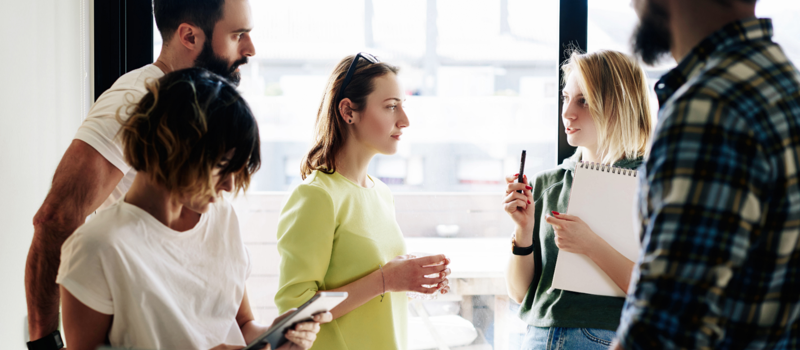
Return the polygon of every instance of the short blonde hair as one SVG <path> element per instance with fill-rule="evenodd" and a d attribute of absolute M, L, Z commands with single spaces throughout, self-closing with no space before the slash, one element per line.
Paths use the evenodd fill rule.
<path fill-rule="evenodd" d="M 568 60 L 562 67 L 564 74 L 564 86 L 570 74 L 574 72 L 579 73 L 578 83 L 587 101 L 591 115 L 597 131 L 597 151 L 603 163 L 611 164 L 624 158 L 632 159 L 645 156 L 649 153 L 649 144 L 652 130 L 649 91 L 645 73 L 637 61 L 631 57 L 616 51 L 603 50 L 591 53 L 581 53 L 574 50 Z"/>

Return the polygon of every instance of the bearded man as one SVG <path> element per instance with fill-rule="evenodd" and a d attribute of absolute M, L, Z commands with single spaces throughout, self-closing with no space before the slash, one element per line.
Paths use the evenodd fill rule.
<path fill-rule="evenodd" d="M 128 116 L 128 107 L 137 103 L 147 92 L 144 84 L 158 79 L 170 72 L 191 67 L 204 67 L 236 84 L 239 80 L 238 66 L 247 63 L 248 57 L 255 55 L 255 49 L 249 35 L 252 28 L 251 10 L 248 0 L 155 0 L 153 4 L 155 21 L 163 40 L 161 53 L 155 62 L 125 74 L 97 99 L 57 167 L 49 193 L 33 219 L 35 230 L 27 260 L 25 278 L 30 338 L 29 349 L 59 349 L 63 345 L 58 331 L 59 291 L 56 282 L 62 244 L 92 212 L 110 206 L 124 196 L 133 182 L 136 172 L 125 162 L 121 144 L 116 136 L 121 126 L 116 114 L 124 121 Z"/>
<path fill-rule="evenodd" d="M 637 263 L 617 333 L 616 348 L 635 349 L 800 349 L 800 188 L 797 181 L 800 164 L 800 73 L 772 39 L 772 21 L 755 17 L 756 0 L 632 0 L 641 22 L 633 38 L 634 50 L 649 65 L 669 53 L 679 64 L 655 85 L 661 108 L 650 155 L 640 170 L 640 206 L 642 252 Z"/>

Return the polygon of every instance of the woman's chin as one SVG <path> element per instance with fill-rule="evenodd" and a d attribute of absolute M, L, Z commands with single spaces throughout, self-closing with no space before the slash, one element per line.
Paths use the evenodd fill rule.
<path fill-rule="evenodd" d="M 571 135 L 567 135 L 567 142 L 570 146 L 575 147 L 580 147 L 585 146 L 583 142 L 577 137 L 575 137 Z"/>
<path fill-rule="evenodd" d="M 397 153 L 397 149 L 396 145 L 392 145 L 394 146 L 383 147 L 385 148 L 379 150 L 379 153 L 383 155 L 393 155 Z"/>
<path fill-rule="evenodd" d="M 570 146 L 574 147 L 578 147 L 581 146 L 574 141 L 568 134 L 567 138 L 567 142 Z"/>

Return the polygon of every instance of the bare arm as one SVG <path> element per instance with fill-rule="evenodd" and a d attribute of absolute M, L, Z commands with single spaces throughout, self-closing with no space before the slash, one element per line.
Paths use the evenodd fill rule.
<path fill-rule="evenodd" d="M 533 245 L 533 229 L 535 222 L 535 210 L 532 197 L 531 186 L 526 185 L 527 177 L 523 178 L 523 183 L 516 183 L 516 175 L 506 177 L 507 187 L 504 203 L 504 210 L 509 214 L 516 225 L 515 230 L 515 246 L 520 247 L 528 247 Z M 510 298 L 518 303 L 522 302 L 533 280 L 535 267 L 533 257 L 535 253 L 523 256 L 511 254 L 506 271 L 507 290 Z M 524 193 L 516 193 L 517 189 Z"/>
<path fill-rule="evenodd" d="M 441 288 L 444 295 L 449 291 L 449 282 L 447 276 L 451 273 L 448 267 L 450 260 L 443 255 L 435 255 L 419 258 L 408 258 L 404 256 L 398 256 L 383 267 L 383 272 L 379 269 L 347 285 L 328 291 L 343 291 L 348 292 L 348 298 L 331 311 L 334 319 L 338 318 L 350 312 L 378 296 L 384 293 L 384 278 L 385 280 L 385 293 L 394 292 L 413 291 L 421 293 L 431 294 Z M 439 276 L 432 278 L 427 278 L 423 276 L 437 274 Z M 422 287 L 424 285 L 437 285 L 431 288 Z M 440 265 L 433 265 L 441 262 L 445 262 Z"/>
<path fill-rule="evenodd" d="M 584 254 L 603 270 L 622 291 L 627 293 L 634 264 L 595 233 L 577 216 L 562 214 L 551 216 L 547 215 L 546 222 L 554 226 L 556 245 L 562 250 L 578 254 Z"/>
<path fill-rule="evenodd" d="M 63 318 L 65 337 L 68 342 L 69 350 L 94 350 L 99 346 L 105 343 L 113 320 L 113 315 L 108 315 L 100 313 L 88 307 L 77 299 L 65 288 L 61 286 L 60 290 L 62 299 Z"/>
<path fill-rule="evenodd" d="M 258 324 L 254 321 L 254 317 L 249 302 L 248 294 L 247 294 L 246 289 L 236 317 L 236 321 L 240 328 L 244 337 L 246 343 L 248 344 L 254 340 L 258 336 L 267 330 L 269 328 Z"/>
<path fill-rule="evenodd" d="M 599 239 L 597 246 L 593 249 L 589 250 L 586 255 L 607 274 L 622 291 L 627 294 L 634 265 L 634 263 L 621 254 L 603 239 Z"/>
<path fill-rule="evenodd" d="M 80 140 L 73 140 L 57 167 L 51 188 L 44 202 L 33 219 L 34 229 L 34 237 L 28 254 L 25 273 L 25 281 L 30 339 L 35 340 L 55 331 L 58 326 L 59 291 L 55 281 L 58 269 L 62 244 L 84 221 L 87 216 L 98 208 L 109 195 L 122 178 L 123 174 L 91 146 Z"/>
<path fill-rule="evenodd" d="M 517 303 L 521 303 L 526 295 L 533 280 L 535 266 L 533 258 L 535 251 L 531 254 L 522 256 L 511 254 L 509 258 L 508 265 L 506 272 L 507 288 L 509 297 Z M 533 245 L 532 234 L 527 234 L 528 238 L 521 234 L 520 230 L 515 230 L 515 238 L 516 246 L 521 247 L 527 247 Z"/>
<path fill-rule="evenodd" d="M 333 292 L 348 292 L 348 298 L 330 312 L 333 314 L 334 320 L 350 312 L 383 293 L 383 281 L 380 270 L 376 270 L 368 275 L 342 287 L 331 290 Z"/>

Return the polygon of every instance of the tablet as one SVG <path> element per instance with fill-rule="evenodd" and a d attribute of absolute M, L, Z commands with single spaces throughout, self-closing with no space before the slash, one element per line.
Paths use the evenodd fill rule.
<path fill-rule="evenodd" d="M 272 349 L 276 349 L 288 341 L 284 335 L 287 329 L 292 327 L 296 324 L 306 321 L 311 321 L 313 315 L 320 313 L 327 312 L 331 310 L 347 298 L 348 292 L 320 292 L 314 296 L 307 302 L 299 307 L 292 314 L 281 321 L 274 325 L 264 333 L 258 337 L 246 347 L 241 350 L 259 350 L 269 343 Z"/>

